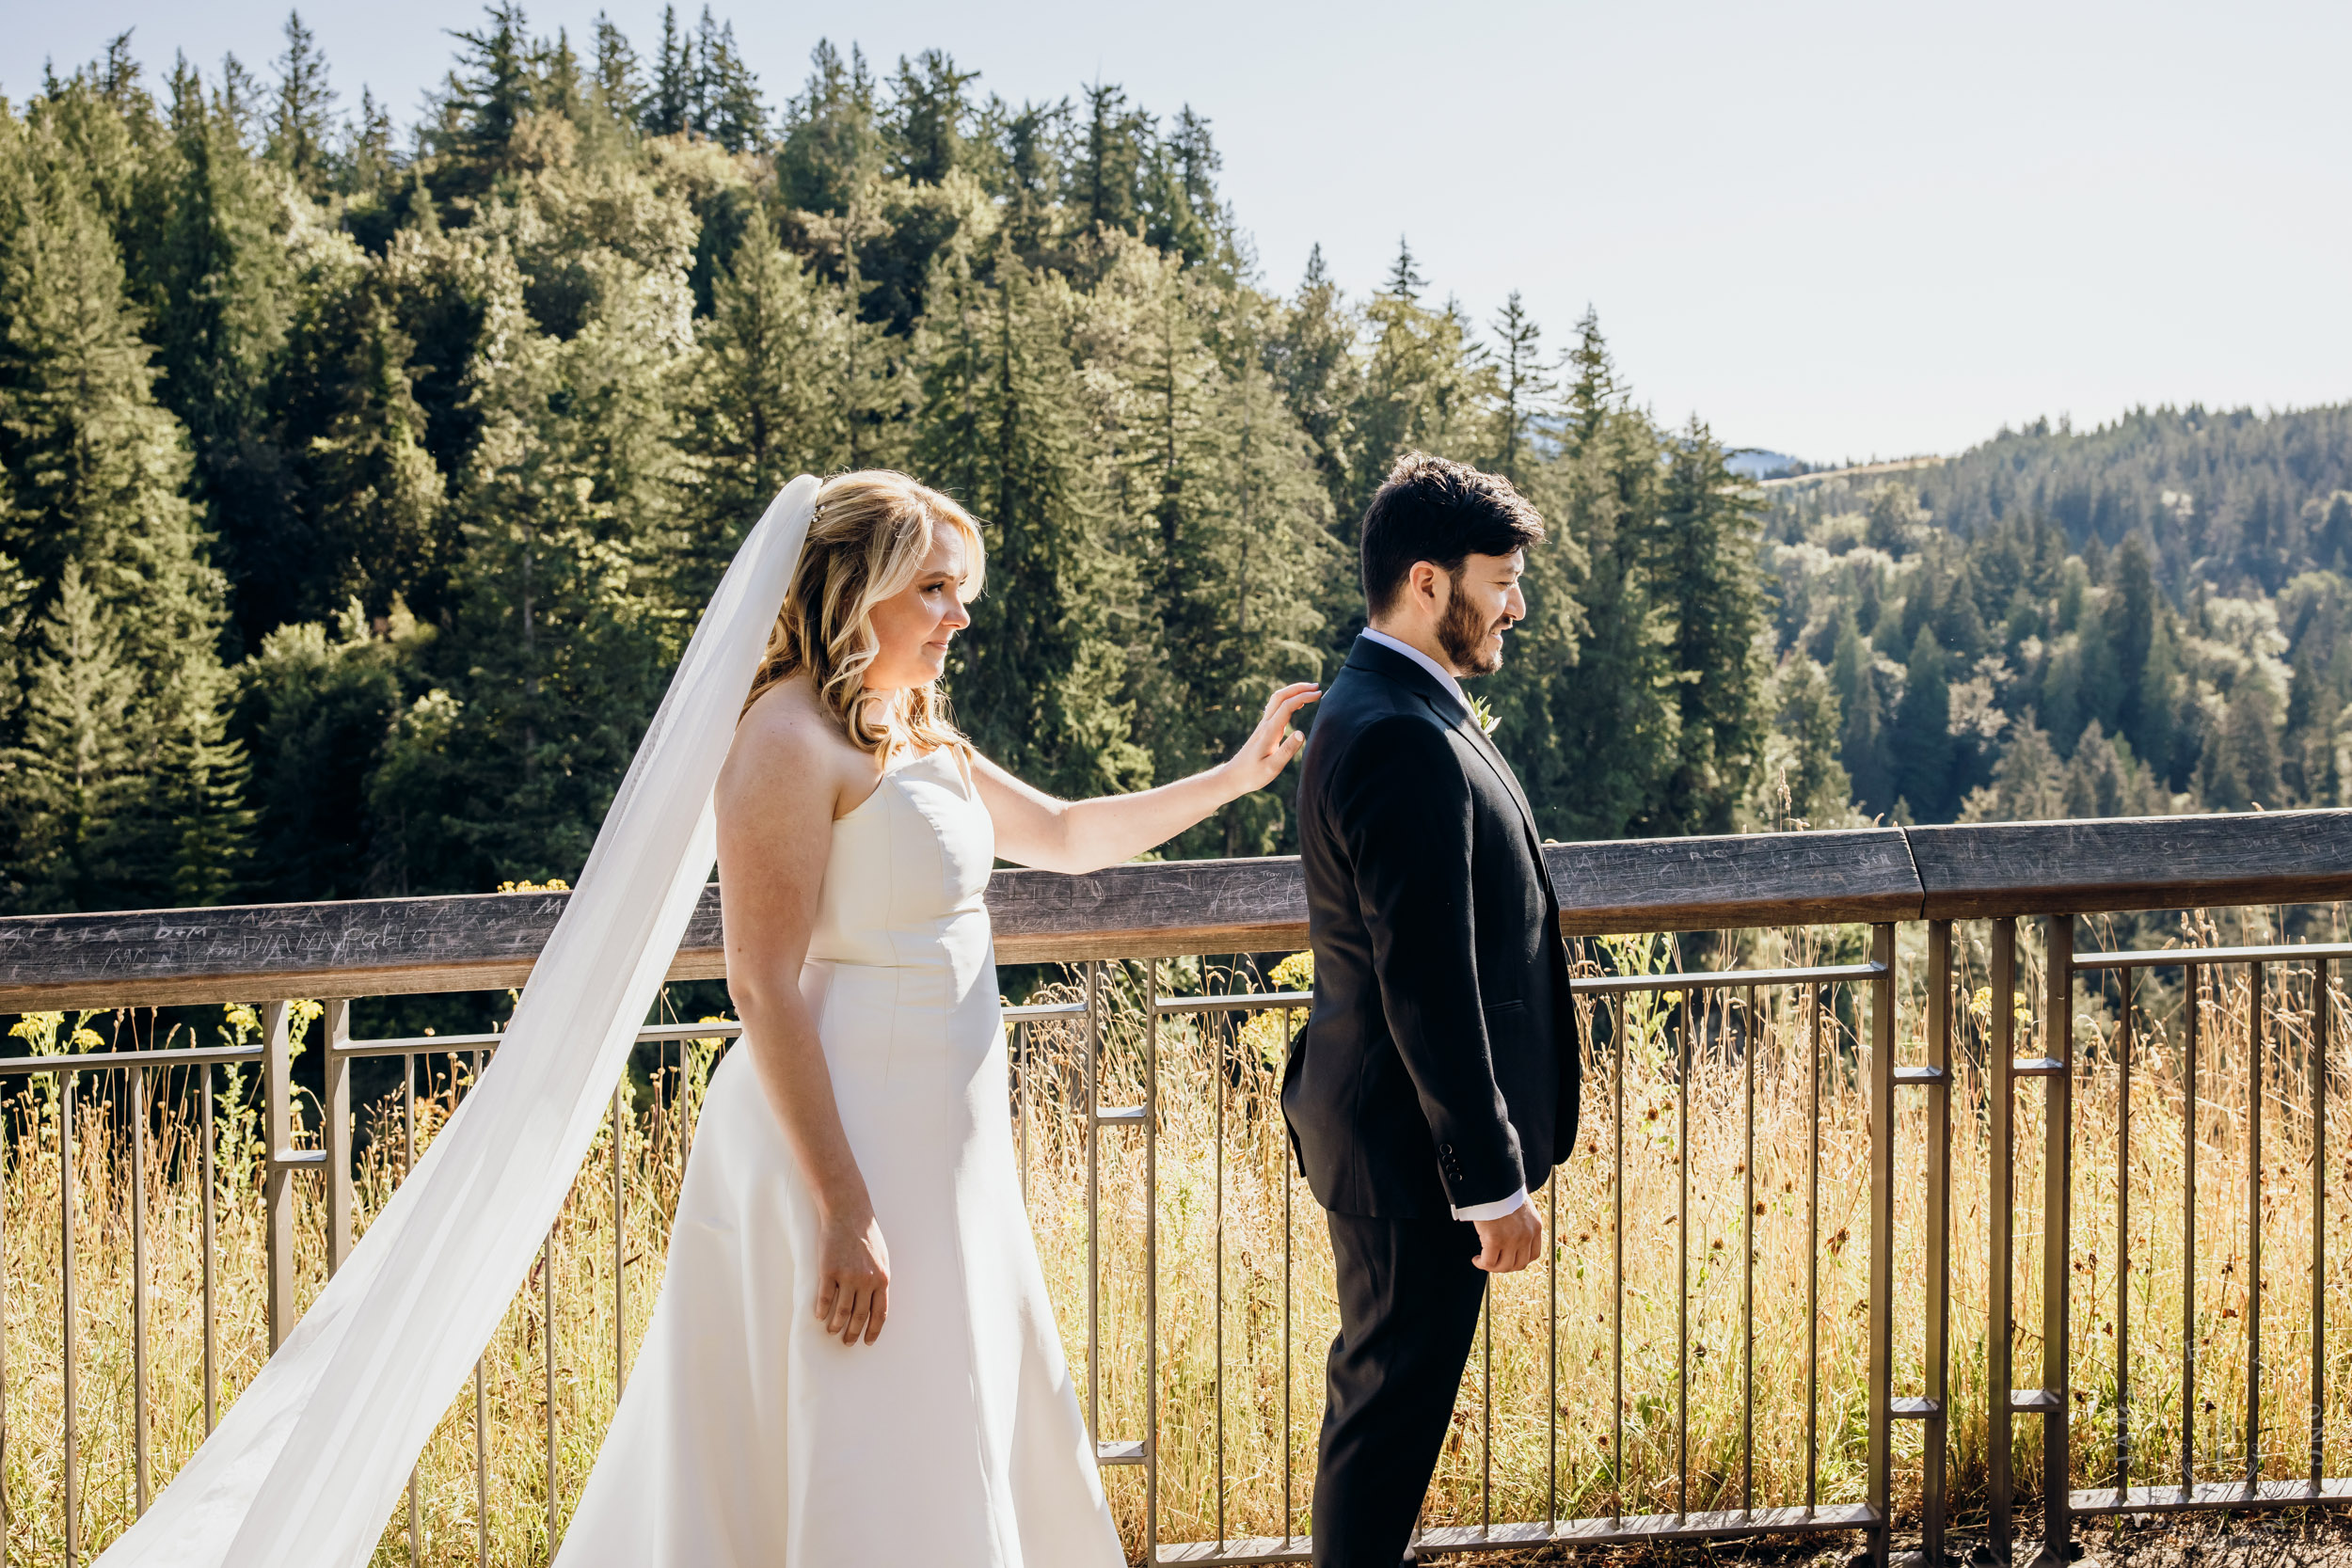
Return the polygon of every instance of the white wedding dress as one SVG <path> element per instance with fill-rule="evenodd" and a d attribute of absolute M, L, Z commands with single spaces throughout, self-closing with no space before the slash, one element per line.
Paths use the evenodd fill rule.
<path fill-rule="evenodd" d="M 818 1231 L 810 1193 L 741 1044 L 714 1071 L 687 1169 L 660 1299 L 615 1420 L 567 1532 L 558 1568 L 1116 1568 L 1125 1558 L 1104 1498 L 1019 1193 L 1008 1116 L 1006 1055 L 984 893 L 993 857 L 993 825 L 957 753 L 943 749 L 891 767 L 868 800 L 837 821 L 802 986 L 817 1023 L 845 1130 L 871 1196 L 891 1264 L 888 1322 L 876 1343 L 845 1346 L 814 1318 Z"/>

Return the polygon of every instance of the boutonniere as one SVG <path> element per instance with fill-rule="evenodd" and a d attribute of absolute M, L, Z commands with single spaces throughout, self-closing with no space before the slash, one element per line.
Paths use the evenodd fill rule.
<path fill-rule="evenodd" d="M 1499 718 L 1483 699 L 1477 696 L 1466 694 L 1465 699 L 1468 704 L 1471 716 L 1483 733 L 1490 736 L 1499 723 Z"/>

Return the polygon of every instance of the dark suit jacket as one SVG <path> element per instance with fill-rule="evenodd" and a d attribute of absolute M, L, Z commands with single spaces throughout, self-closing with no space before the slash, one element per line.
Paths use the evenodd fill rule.
<path fill-rule="evenodd" d="M 1558 912 L 1531 812 L 1507 763 L 1438 678 L 1396 651 L 1361 639 L 1318 705 L 1303 760 L 1297 809 L 1315 971 L 1312 1013 L 1286 1068 L 1282 1104 L 1313 1196 L 1333 1212 L 1386 1218 L 1436 1217 L 1535 1187 L 1575 1147 L 1581 1065 Z"/>

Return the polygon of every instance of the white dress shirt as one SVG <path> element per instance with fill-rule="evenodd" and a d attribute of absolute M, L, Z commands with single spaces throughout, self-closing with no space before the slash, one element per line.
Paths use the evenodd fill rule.
<path fill-rule="evenodd" d="M 1468 713 L 1471 711 L 1470 703 L 1455 675 L 1422 651 L 1393 637 L 1367 626 L 1360 634 L 1363 638 L 1413 660 L 1441 683 Z M 1511 1196 L 1500 1200 L 1452 1209 L 1453 1217 L 1460 1221 L 1475 1221 L 1500 1218 L 1515 1212 L 1530 1201 L 1530 1195 L 1523 1185 Z"/>

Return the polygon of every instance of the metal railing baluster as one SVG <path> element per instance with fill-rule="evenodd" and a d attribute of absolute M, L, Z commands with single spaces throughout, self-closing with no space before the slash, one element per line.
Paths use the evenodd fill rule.
<path fill-rule="evenodd" d="M 2184 974 L 2184 1005 L 2186 1011 L 2184 1070 L 2184 1148 L 2182 1211 L 2182 1348 L 2180 1496 L 2185 1504 L 2194 1497 L 2196 1325 L 2196 1170 L 2201 1106 L 2198 1089 L 2199 1052 L 2205 967 L 2191 963 Z"/>
<path fill-rule="evenodd" d="M 555 1269 L 554 1230 L 552 1227 L 544 1244 L 542 1265 L 542 1334 L 545 1362 L 546 1519 L 550 1558 L 560 1544 L 557 1522 L 559 1494 L 557 1462 L 557 1370 L 554 1283 Z"/>
<path fill-rule="evenodd" d="M 1294 1394 L 1295 1381 L 1293 1277 L 1295 1167 L 1287 1146 L 1279 1156 L 1281 1162 L 1283 1214 L 1282 1275 L 1283 1323 L 1282 1442 L 1284 1488 L 1283 1542 L 1286 1548 L 1294 1539 L 1295 1521 L 1295 1481 Z M 1294 1014 L 1286 1009 L 1282 1015 L 1285 1069 L 1290 1052 L 1295 1048 Z"/>
<path fill-rule="evenodd" d="M 1221 1548 L 1227 1540 L 1226 1510 L 1228 1480 L 1225 1426 L 1225 1149 L 1228 1083 L 1225 1019 L 1213 1020 L 1204 1015 L 1195 1027 L 1211 1040 L 1216 1101 L 1214 1166 L 1214 1254 L 1213 1258 L 1215 1454 L 1216 1460 L 1215 1497 L 1218 1544 Z"/>
<path fill-rule="evenodd" d="M 294 1106 L 290 1042 L 291 1005 L 285 1000 L 267 1002 L 263 1012 L 265 1148 L 264 1207 L 267 1274 L 266 1303 L 269 1350 L 274 1354 L 294 1323 Z"/>
<path fill-rule="evenodd" d="M 2133 1006 L 2136 976 L 2128 970 L 2121 975 L 2121 1008 L 2118 1032 L 2118 1072 L 2115 1305 L 2114 1309 L 2116 1418 L 2115 1439 L 2116 1490 L 2120 1503 L 2129 1490 L 2132 1449 L 2130 1414 L 2129 1307 L 2130 1239 L 2129 1221 L 2132 1057 L 2134 1042 Z"/>
<path fill-rule="evenodd" d="M 210 1434 L 216 1425 L 217 1366 L 216 1348 L 216 1229 L 215 1136 L 213 1075 L 215 1069 L 208 1063 L 198 1069 L 201 1076 L 199 1113 L 202 1124 L 199 1139 L 200 1220 L 200 1275 L 203 1403 L 206 1434 Z"/>
<path fill-rule="evenodd" d="M 2245 1416 L 2246 1487 L 2249 1496 L 2258 1492 L 2261 1475 L 2262 1147 L 2266 988 L 2265 965 L 2259 960 L 2250 965 L 2249 985 L 2248 1151 L 2248 1266 L 2245 1285 L 2247 1363 Z"/>
<path fill-rule="evenodd" d="M 2045 1049 L 2052 1062 L 2045 1077 L 2043 1354 L 2043 1536 L 2040 1558 L 2050 1568 L 2063 1568 L 2070 1533 L 2070 1448 L 2071 1391 L 2069 1342 L 2071 1291 L 2071 1111 L 2074 1070 L 2072 995 L 2073 916 L 2056 915 L 2045 920 Z"/>
<path fill-rule="evenodd" d="M 1989 1545 L 1995 1560 L 2011 1560 L 2013 1527 L 2013 1374 L 2014 1069 L 2016 1040 L 2016 924 L 2010 917 L 1992 923 L 1990 1038 L 1987 1054 L 1991 1082 L 1988 1231 L 1987 1423 Z"/>
<path fill-rule="evenodd" d="M 480 1568 L 486 1568 L 489 1562 L 487 1509 L 487 1413 L 484 1358 L 477 1358 L 473 1378 L 475 1409 L 475 1468 L 477 1516 L 477 1559 Z M 485 1053 L 478 1050 L 471 1053 L 471 1071 L 467 1092 L 480 1080 L 485 1065 Z"/>
<path fill-rule="evenodd" d="M 1685 1518 L 1689 1511 L 1690 1256 L 1693 1245 L 1690 1184 L 1690 1097 L 1693 1066 L 1692 1039 L 1693 1009 L 1698 1009 L 1701 1028 L 1704 1023 L 1704 993 L 1684 990 L 1676 1028 L 1677 1173 L 1677 1211 L 1673 1227 L 1677 1243 L 1677 1515 Z"/>
<path fill-rule="evenodd" d="M 76 1177 L 75 1124 L 78 1112 L 78 1074 L 69 1069 L 62 1075 L 60 1137 L 62 1397 L 63 1434 L 62 1500 L 64 1511 L 64 1561 L 72 1568 L 80 1556 L 80 1494 L 78 1398 L 78 1279 L 75 1244 Z"/>
<path fill-rule="evenodd" d="M 1807 1167 L 1805 1411 L 1804 1511 L 1808 1517 L 1816 1512 L 1819 1500 L 1820 1286 L 1820 1223 L 1821 1069 L 1820 1024 L 1826 1001 L 1822 987 L 1810 987 L 1807 1032 L 1810 1114 L 1808 1117 Z"/>
<path fill-rule="evenodd" d="M 2326 1337 L 2327 1101 L 2328 1060 L 2332 1031 L 2332 996 L 2328 982 L 2328 964 L 2325 958 L 2314 961 L 2312 979 L 2312 1016 L 2311 1054 L 2312 1146 L 2312 1150 L 2311 1366 L 2310 1389 L 2310 1479 L 2313 1497 L 2320 1496 L 2324 1473 L 2324 1413 L 2327 1380 Z"/>
<path fill-rule="evenodd" d="M 416 1164 L 415 1077 L 418 1057 L 412 1053 L 403 1054 L 402 1113 L 404 1140 L 404 1152 L 401 1179 L 405 1181 Z M 413 1464 L 406 1484 L 407 1528 L 409 1552 L 412 1567 L 421 1561 L 421 1510 L 417 1471 Z"/>
<path fill-rule="evenodd" d="M 132 1090 L 131 1157 L 133 1344 L 134 1375 L 133 1379 L 135 1472 L 135 1516 L 145 1513 L 151 1499 L 151 1433 L 148 1390 L 149 1337 L 148 1291 L 149 1267 L 146 1230 L 148 1198 L 147 1135 L 150 1083 L 147 1069 L 135 1068 L 125 1070 Z"/>
<path fill-rule="evenodd" d="M 1102 1040 L 1100 1011 L 1100 960 L 1089 960 L 1087 967 L 1086 1132 L 1087 1227 L 1087 1342 L 1088 1427 L 1099 1452 L 1104 1440 L 1100 1418 L 1100 1143 L 1101 1122 L 1100 1063 Z"/>
<path fill-rule="evenodd" d="M 1159 1541 L 1158 1505 L 1160 1474 L 1158 1356 L 1157 1353 L 1157 1168 L 1159 1007 L 1159 959 L 1147 960 L 1145 1078 L 1142 1122 L 1145 1147 L 1145 1313 L 1146 1494 L 1145 1528 L 1147 1563 L 1156 1560 Z"/>
<path fill-rule="evenodd" d="M 352 1110 L 350 1101 L 350 1001 L 338 999 L 326 1002 L 323 1021 L 325 1036 L 323 1114 L 323 1144 L 326 1166 L 327 1268 L 330 1278 L 348 1258 L 355 1240 L 356 1201 Z"/>
<path fill-rule="evenodd" d="M 1886 1568 L 1891 1547 L 1891 1438 L 1894 1076 L 1896 1039 L 1895 927 L 1889 923 L 1873 927 L 1872 959 L 1882 972 L 1870 984 L 1870 1160 L 1868 1301 L 1867 1500 L 1876 1518 L 1868 1532 L 1870 1560 L 1876 1568 Z"/>
<path fill-rule="evenodd" d="M 1613 1386 L 1613 1521 L 1621 1525 L 1627 1513 L 1626 1481 L 1624 1351 L 1625 1247 L 1625 1152 L 1624 1085 L 1629 1004 L 1622 999 L 1615 1002 L 1617 1026 L 1612 1037 L 1613 1150 L 1613 1165 L 1612 1183 L 1613 1218 L 1612 1332 Z"/>
<path fill-rule="evenodd" d="M 1741 1219 L 1739 1233 L 1741 1247 L 1740 1295 L 1741 1380 L 1741 1513 L 1754 1513 L 1754 1458 L 1755 1357 L 1754 1289 L 1757 1249 L 1756 1182 L 1756 1057 L 1763 1038 L 1758 1021 L 1756 988 L 1747 989 L 1742 1038 L 1742 1098 Z"/>
<path fill-rule="evenodd" d="M 1951 1110 L 1956 1079 L 1954 934 L 1949 921 L 1935 921 L 1929 927 L 1928 1067 L 1932 1076 L 1927 1080 L 1927 1205 L 1924 1396 L 1931 1407 L 1924 1420 L 1922 1465 L 1922 1553 L 1929 1568 L 1938 1568 L 1944 1559 L 1950 1405 L 1948 1338 L 1949 1325 Z"/>

